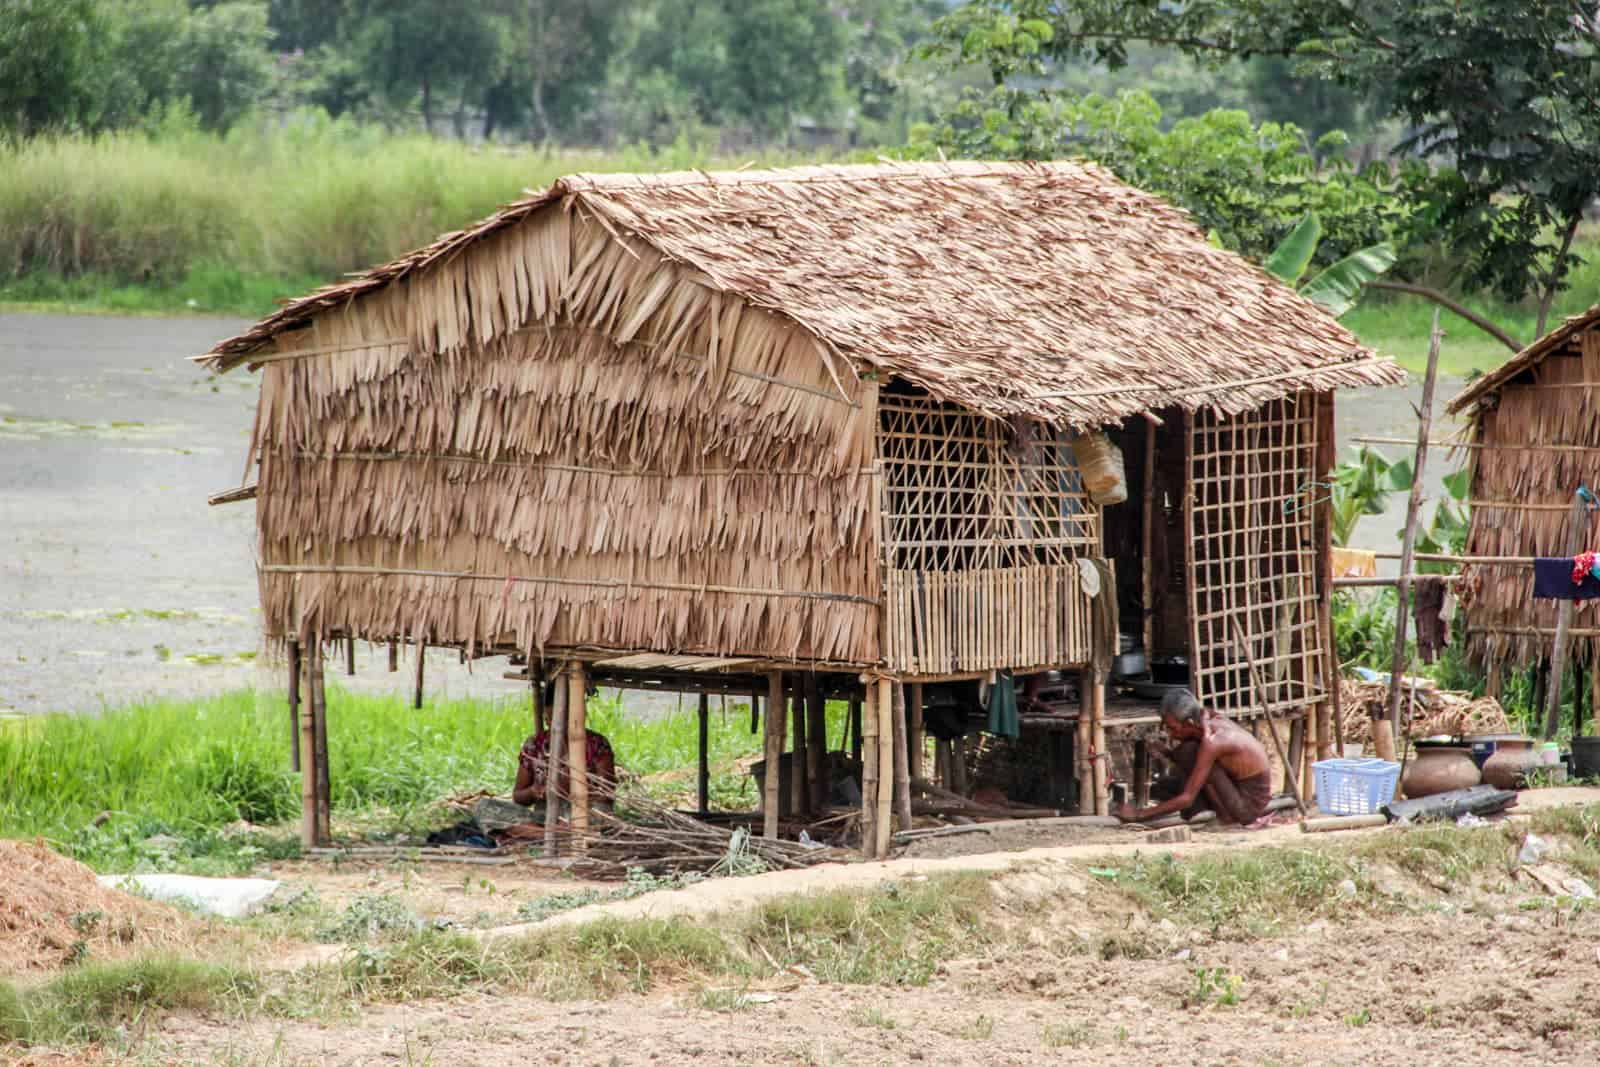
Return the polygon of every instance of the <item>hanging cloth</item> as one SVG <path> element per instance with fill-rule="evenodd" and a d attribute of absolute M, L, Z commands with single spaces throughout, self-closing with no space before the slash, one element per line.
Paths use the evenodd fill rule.
<path fill-rule="evenodd" d="M 1020 726 L 1014 679 L 1009 671 L 998 672 L 995 683 L 989 689 L 987 710 L 988 718 L 986 729 L 990 734 L 1014 739 L 1020 736 Z"/>
<path fill-rule="evenodd" d="M 1570 557 L 1536 558 L 1534 562 L 1534 599 L 1574 600 L 1578 601 L 1600 598 L 1600 580 L 1589 570 L 1577 570 L 1578 560 Z M 1582 576 L 1581 581 L 1574 582 L 1575 569 Z"/>

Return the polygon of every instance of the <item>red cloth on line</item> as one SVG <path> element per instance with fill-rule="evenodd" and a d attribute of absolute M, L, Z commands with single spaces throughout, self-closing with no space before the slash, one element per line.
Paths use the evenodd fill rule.
<path fill-rule="evenodd" d="M 1596 553 L 1591 551 L 1582 553 L 1576 556 L 1573 561 L 1572 578 L 1573 584 L 1581 584 L 1588 575 L 1596 560 Z"/>
<path fill-rule="evenodd" d="M 614 795 L 617 776 L 614 753 L 608 739 L 602 734 L 589 730 L 586 734 L 586 760 L 593 791 L 605 797 Z M 540 800 L 546 797 L 549 737 L 548 731 L 542 731 L 526 739 L 519 757 L 520 764 L 530 772 L 534 796 Z M 558 795 L 566 798 L 568 785 L 567 761 L 563 757 L 557 787 Z"/>

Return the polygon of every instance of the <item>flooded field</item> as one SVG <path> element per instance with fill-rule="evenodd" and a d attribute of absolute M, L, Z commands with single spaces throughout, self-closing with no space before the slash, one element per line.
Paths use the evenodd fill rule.
<path fill-rule="evenodd" d="M 145 697 L 188 696 L 254 684 L 262 671 L 261 684 L 281 685 L 279 671 L 263 663 L 256 605 L 252 504 L 208 507 L 207 495 L 240 484 L 256 389 L 255 378 L 240 371 L 217 379 L 186 360 L 247 325 L 240 320 L 89 317 L 0 314 L 0 712 L 91 711 Z M 1359 435 L 1412 437 L 1419 387 L 1341 395 L 1338 428 L 1342 444 Z M 499 661 L 485 661 L 471 675 L 448 653 L 435 653 L 426 672 L 432 694 L 507 695 Z M 1394 548 L 1406 502 L 1397 494 L 1387 515 L 1365 519 L 1356 539 L 1363 547 Z M 405 688 L 410 672 L 392 675 L 358 646 L 358 675 L 338 684 L 363 688 Z M 1429 494 L 1437 495 L 1446 464 L 1438 461 L 1428 473 Z M 1438 389 L 1441 404 L 1461 386 L 1448 381 Z M 1390 456 L 1409 450 L 1386 445 Z"/>

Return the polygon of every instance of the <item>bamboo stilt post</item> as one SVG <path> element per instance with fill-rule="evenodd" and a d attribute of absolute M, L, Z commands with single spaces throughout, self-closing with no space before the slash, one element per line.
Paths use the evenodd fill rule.
<path fill-rule="evenodd" d="M 1132 802 L 1135 808 L 1142 808 L 1149 805 L 1150 793 L 1150 768 L 1148 742 L 1142 738 L 1134 741 L 1132 767 L 1133 783 Z"/>
<path fill-rule="evenodd" d="M 1154 562 L 1153 557 L 1155 490 L 1156 423 L 1147 420 L 1145 426 L 1145 450 L 1143 468 L 1143 511 L 1141 519 L 1142 620 L 1142 638 L 1145 655 L 1153 659 L 1154 597 Z"/>
<path fill-rule="evenodd" d="M 416 646 L 416 657 L 414 681 L 414 700 L 413 705 L 415 710 L 421 710 L 423 706 L 424 666 L 426 646 L 424 638 L 419 634 Z"/>
<path fill-rule="evenodd" d="M 697 811 L 703 816 L 709 814 L 709 696 L 701 692 L 698 703 L 698 749 L 697 772 Z"/>
<path fill-rule="evenodd" d="M 575 851 L 583 852 L 586 848 L 586 836 L 590 821 L 590 789 L 587 753 L 586 702 L 586 669 L 580 661 L 569 666 L 568 677 L 569 688 L 568 709 L 568 774 L 570 797 L 570 820 L 574 837 Z"/>
<path fill-rule="evenodd" d="M 300 829 L 300 839 L 303 848 L 317 847 L 317 814 L 318 798 L 316 778 L 315 730 L 310 698 L 311 678 L 310 655 L 301 655 L 299 659 L 304 683 L 303 688 L 307 698 L 299 702 L 299 738 L 302 811 Z"/>
<path fill-rule="evenodd" d="M 345 641 L 346 663 L 346 674 L 350 677 L 354 677 L 356 673 L 355 660 L 355 640 L 354 636 L 348 636 Z"/>
<path fill-rule="evenodd" d="M 752 691 L 750 702 L 750 733 L 753 735 L 757 733 L 761 723 L 761 697 L 759 691 Z"/>
<path fill-rule="evenodd" d="M 1382 759 L 1394 761 L 1395 725 L 1398 721 L 1404 676 L 1414 548 L 1423 489 L 1423 480 L 1428 452 L 1433 398 L 1442 334 L 1439 325 L 1439 312 L 1436 308 L 1433 319 L 1427 365 L 1419 411 L 1419 423 L 1413 473 L 1402 543 L 1399 580 L 1397 584 L 1397 609 L 1386 720 L 1382 724 L 1374 723 L 1373 734 L 1376 753 Z"/>
<path fill-rule="evenodd" d="M 875 829 L 876 844 L 874 854 L 879 859 L 887 858 L 893 829 L 892 817 L 895 769 L 894 750 L 900 741 L 895 732 L 892 704 L 893 681 L 882 677 L 877 684 L 876 707 L 878 731 L 878 781 Z"/>
<path fill-rule="evenodd" d="M 785 702 L 782 672 L 768 673 L 768 690 L 764 741 L 763 836 L 771 840 L 778 839 L 779 823 L 781 767 L 784 732 Z"/>
<path fill-rule="evenodd" d="M 1501 700 L 1503 685 L 1503 662 L 1497 658 L 1491 661 L 1487 676 L 1485 691 L 1487 696 L 1494 698 L 1497 702 Z"/>
<path fill-rule="evenodd" d="M 806 675 L 805 696 L 807 727 L 807 778 L 809 785 L 809 810 L 820 813 L 828 804 L 831 782 L 829 768 L 831 764 L 827 736 L 826 705 L 822 695 L 819 678 L 814 672 Z"/>
<path fill-rule="evenodd" d="M 904 683 L 892 682 L 892 712 L 895 741 L 893 748 L 894 799 L 898 824 L 901 830 L 909 830 L 913 828 L 912 820 L 908 740 L 909 736 Z"/>
<path fill-rule="evenodd" d="M 288 696 L 290 727 L 290 738 L 291 768 L 295 773 L 299 773 L 302 765 L 299 739 L 301 694 L 301 649 L 298 641 L 290 641 L 288 645 L 289 675 Z"/>
<path fill-rule="evenodd" d="M 399 665 L 398 642 L 391 639 L 388 643 L 388 672 L 395 673 L 398 671 Z"/>
<path fill-rule="evenodd" d="M 1091 764 L 1092 736 L 1092 673 L 1087 668 L 1080 672 L 1079 681 L 1080 708 L 1075 730 L 1074 763 L 1078 814 L 1094 814 L 1094 803 L 1095 791 Z"/>
<path fill-rule="evenodd" d="M 1558 604 L 1557 624 L 1551 654 L 1551 672 L 1543 734 L 1546 740 L 1553 738 L 1559 728 L 1561 701 L 1567 656 L 1568 634 L 1571 624 L 1574 604 L 1573 600 L 1560 600 Z M 1584 550 L 1583 542 L 1587 535 L 1587 520 L 1586 505 L 1583 494 L 1575 493 L 1567 523 L 1566 555 L 1573 556 Z"/>
<path fill-rule="evenodd" d="M 852 696 L 849 702 L 849 718 L 852 741 L 852 747 L 851 752 L 854 759 L 861 760 L 863 755 L 863 732 L 862 697 Z"/>
<path fill-rule="evenodd" d="M 1095 785 L 1095 814 L 1103 816 L 1110 814 L 1110 788 L 1111 766 L 1105 727 L 1105 707 L 1106 687 L 1103 681 L 1097 681 L 1093 689 L 1093 707 L 1094 711 L 1092 739 L 1093 749 L 1093 774 Z"/>
<path fill-rule="evenodd" d="M 314 757 L 316 800 L 316 837 L 319 845 L 327 844 L 331 839 L 331 791 L 326 714 L 326 692 L 323 641 L 319 638 L 312 643 L 309 693 L 314 735 Z"/>
<path fill-rule="evenodd" d="M 528 670 L 534 716 L 533 731 L 535 735 L 544 732 L 547 728 L 547 710 L 545 706 L 545 688 L 541 674 L 534 669 L 532 658 L 530 656 Z"/>
<path fill-rule="evenodd" d="M 802 814 L 810 811 L 809 782 L 808 772 L 810 759 L 807 732 L 807 712 L 803 683 L 796 686 L 792 699 L 792 736 L 790 768 L 790 806 L 793 813 Z"/>
<path fill-rule="evenodd" d="M 1236 617 L 1229 618 L 1235 641 L 1245 658 L 1254 696 L 1266 718 L 1268 731 L 1271 735 L 1280 761 L 1287 767 L 1292 766 L 1284 750 L 1283 741 L 1277 728 L 1277 721 L 1273 712 L 1267 690 L 1259 678 L 1254 653 L 1248 642 Z M 1298 808 L 1302 815 L 1308 813 L 1297 784 L 1291 774 L 1288 779 L 1287 784 Z"/>
<path fill-rule="evenodd" d="M 968 787 L 967 756 L 968 752 L 966 735 L 962 734 L 951 741 L 951 789 L 964 797 L 967 795 Z"/>
<path fill-rule="evenodd" d="M 1303 714 L 1291 720 L 1289 726 L 1289 736 L 1284 769 L 1284 791 L 1291 791 L 1291 783 L 1299 781 L 1305 746 L 1306 720 Z"/>
<path fill-rule="evenodd" d="M 1316 579 L 1318 584 L 1318 630 L 1324 643 L 1323 672 L 1328 695 L 1314 709 L 1315 759 L 1327 759 L 1334 755 L 1334 720 L 1341 712 L 1339 664 L 1332 618 L 1333 571 L 1332 556 L 1332 493 L 1319 493 L 1312 517 L 1318 552 Z M 1319 482 L 1327 482 L 1336 463 L 1336 441 L 1333 394 L 1318 394 L 1315 423 L 1317 442 L 1316 477 Z"/>
<path fill-rule="evenodd" d="M 908 774 L 913 779 L 924 777 L 923 766 L 925 755 L 925 734 L 923 712 L 923 688 L 921 683 L 911 683 L 908 688 Z"/>
<path fill-rule="evenodd" d="M 565 760 L 569 695 L 563 666 L 557 674 L 553 695 L 550 730 L 546 750 L 546 785 L 545 794 L 546 814 L 544 852 L 545 857 L 556 857 L 559 852 L 559 832 L 560 812 L 563 795 L 560 789 L 561 770 Z"/>
<path fill-rule="evenodd" d="M 858 738 L 861 744 L 862 782 L 862 850 L 865 857 L 872 858 L 876 856 L 879 773 L 878 749 L 879 745 L 878 717 L 875 713 L 870 715 L 862 714 Z M 866 683 L 867 700 L 872 700 L 875 710 L 874 683 L 870 681 Z"/>

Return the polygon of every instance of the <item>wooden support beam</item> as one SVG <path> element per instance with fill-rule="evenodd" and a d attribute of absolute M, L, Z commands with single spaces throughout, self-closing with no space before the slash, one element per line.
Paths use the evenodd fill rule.
<path fill-rule="evenodd" d="M 391 673 L 397 673 L 399 665 L 398 642 L 393 640 L 388 641 L 388 671 Z"/>
<path fill-rule="evenodd" d="M 1142 590 L 1141 615 L 1143 647 L 1146 657 L 1154 659 L 1153 634 L 1155 613 L 1153 544 L 1154 534 L 1157 433 L 1155 422 L 1145 421 L 1141 527 L 1141 580 Z"/>
<path fill-rule="evenodd" d="M 878 764 L 877 809 L 874 827 L 876 842 L 874 853 L 878 859 L 887 859 L 892 833 L 892 815 L 895 769 L 894 751 L 901 740 L 894 729 L 893 702 L 892 693 L 895 683 L 887 678 L 880 678 L 877 683 L 876 706 L 878 732 Z"/>
<path fill-rule="evenodd" d="M 551 726 L 546 749 L 546 786 L 545 795 L 546 813 L 544 851 L 545 857 L 556 857 L 559 852 L 559 822 L 563 794 L 560 788 L 562 767 L 565 761 L 567 735 L 569 692 L 563 666 L 556 676 L 552 703 Z"/>
<path fill-rule="evenodd" d="M 1133 746 L 1132 775 L 1133 777 L 1132 802 L 1135 808 L 1143 808 L 1149 806 L 1151 774 L 1148 743 L 1144 738 L 1136 739 Z"/>
<path fill-rule="evenodd" d="M 300 656 L 303 686 L 306 698 L 299 702 L 299 730 L 301 793 L 302 809 L 300 827 L 300 839 L 303 850 L 318 846 L 318 840 L 316 755 L 314 718 L 309 695 L 311 688 L 311 657 L 308 644 L 307 654 Z"/>
<path fill-rule="evenodd" d="M 316 837 L 318 845 L 327 845 L 331 840 L 331 788 L 326 713 L 326 693 L 323 642 L 319 639 L 312 644 L 312 666 L 309 689 L 314 733 L 314 741 L 316 800 Z"/>
<path fill-rule="evenodd" d="M 1574 600 L 1559 600 L 1557 607 L 1557 623 L 1551 655 L 1551 675 L 1543 734 L 1546 740 L 1554 739 L 1560 724 L 1561 699 L 1567 658 L 1568 634 L 1573 616 Z M 1583 551 L 1589 525 L 1585 500 L 1575 492 L 1567 522 L 1566 555 L 1574 556 Z"/>
<path fill-rule="evenodd" d="M 1294 792 L 1294 783 L 1298 782 L 1304 750 L 1306 729 L 1305 715 L 1299 715 L 1290 721 L 1289 734 L 1284 770 L 1284 792 Z"/>
<path fill-rule="evenodd" d="M 826 704 L 815 673 L 807 673 L 804 686 L 807 726 L 807 779 L 809 787 L 809 811 L 820 812 L 827 807 L 831 783 L 829 769 L 831 765 L 827 733 Z"/>
<path fill-rule="evenodd" d="M 849 699 L 849 721 L 851 737 L 851 756 L 857 760 L 863 759 L 863 734 L 862 697 L 852 695 Z"/>
<path fill-rule="evenodd" d="M 345 642 L 346 664 L 346 673 L 348 677 L 354 677 L 356 673 L 355 660 L 355 638 L 351 636 L 346 638 Z"/>
<path fill-rule="evenodd" d="M 907 691 L 908 699 L 908 773 L 912 779 L 924 777 L 923 768 L 925 753 L 925 740 L 923 694 L 923 684 L 918 682 L 909 683 Z"/>
<path fill-rule="evenodd" d="M 781 766 L 785 727 L 784 721 L 786 705 L 784 694 L 782 673 L 775 671 L 768 674 L 769 688 L 766 704 L 766 717 L 764 743 L 763 836 L 774 841 L 778 838 L 779 825 Z"/>
<path fill-rule="evenodd" d="M 1085 668 L 1079 675 L 1080 707 L 1076 725 L 1074 750 L 1075 760 L 1075 779 L 1078 802 L 1076 814 L 1095 815 L 1095 798 L 1096 794 L 1091 759 L 1092 748 L 1093 702 L 1092 691 L 1094 687 L 1092 670 Z"/>
<path fill-rule="evenodd" d="M 424 638 L 419 635 L 416 645 L 416 658 L 414 680 L 414 698 L 413 705 L 415 710 L 421 710 L 423 705 L 424 667 L 426 644 Z"/>
<path fill-rule="evenodd" d="M 698 708 L 697 809 L 702 816 L 709 814 L 709 696 L 703 693 L 699 695 Z"/>
<path fill-rule="evenodd" d="M 810 761 L 807 733 L 808 720 L 807 708 L 802 691 L 792 697 L 792 737 L 790 765 L 790 811 L 796 815 L 810 813 L 808 774 Z"/>
<path fill-rule="evenodd" d="M 1095 787 L 1095 815 L 1106 816 L 1110 814 L 1110 783 L 1112 768 L 1105 726 L 1105 709 L 1106 687 L 1103 681 L 1097 680 L 1093 688 L 1093 768 Z"/>
<path fill-rule="evenodd" d="M 879 740 L 878 717 L 875 713 L 876 699 L 874 682 L 867 682 L 866 687 L 866 700 L 872 703 L 874 714 L 862 714 L 859 738 L 861 746 L 862 776 L 862 809 L 861 818 L 863 855 L 869 859 L 877 856 L 877 825 L 879 782 Z"/>
<path fill-rule="evenodd" d="M 570 802 L 570 819 L 574 837 L 575 851 L 581 852 L 586 850 L 585 836 L 590 825 L 590 789 L 587 750 L 586 701 L 586 675 L 582 661 L 570 664 L 568 672 L 569 693 L 568 754 Z"/>
<path fill-rule="evenodd" d="M 913 828 L 910 789 L 911 775 L 909 769 L 908 731 L 904 683 L 892 682 L 892 713 L 895 742 L 893 748 L 894 798 L 899 829 L 905 832 Z"/>
<path fill-rule="evenodd" d="M 301 701 L 301 649 L 298 641 L 290 641 L 288 645 L 289 676 L 288 683 L 288 696 L 290 731 L 291 768 L 296 773 L 300 772 L 302 764 L 299 738 Z"/>

